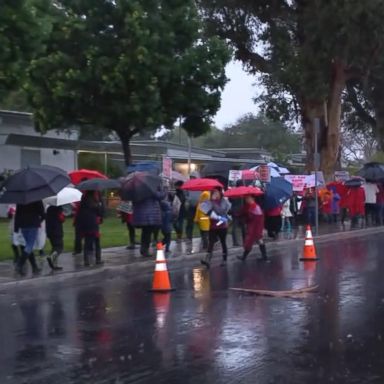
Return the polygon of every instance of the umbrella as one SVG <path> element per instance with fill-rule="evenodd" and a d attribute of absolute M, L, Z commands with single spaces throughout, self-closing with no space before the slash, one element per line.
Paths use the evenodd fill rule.
<path fill-rule="evenodd" d="M 191 179 L 185 182 L 181 188 L 185 190 L 194 191 L 207 191 L 211 190 L 215 188 L 223 188 L 223 185 L 218 181 L 214 179 L 204 178 L 199 178 L 195 179 Z"/>
<path fill-rule="evenodd" d="M 373 162 L 365 164 L 361 170 L 359 170 L 358 175 L 370 182 L 376 182 L 383 181 L 384 179 L 384 164 L 379 163 L 375 162 Z"/>
<path fill-rule="evenodd" d="M 83 191 L 88 191 L 86 190 L 95 191 L 99 191 L 109 189 L 120 189 L 121 187 L 121 183 L 117 180 L 111 179 L 107 179 L 93 178 L 95 179 L 90 179 L 82 182 L 76 186 L 77 189 Z"/>
<path fill-rule="evenodd" d="M 345 187 L 352 188 L 356 188 L 360 187 L 364 184 L 364 180 L 362 178 L 358 177 L 354 177 L 344 182 Z"/>
<path fill-rule="evenodd" d="M 270 183 L 267 184 L 265 193 L 264 198 L 264 202 L 263 206 L 264 210 L 269 210 L 281 205 L 292 196 L 293 192 L 293 185 L 283 178 L 272 178 Z"/>
<path fill-rule="evenodd" d="M 205 165 L 203 169 L 201 171 L 201 175 L 204 177 L 221 177 L 225 179 L 228 179 L 229 171 L 232 169 L 232 165 L 226 162 L 213 162 Z"/>
<path fill-rule="evenodd" d="M 22 169 L 18 171 L 5 180 L 1 187 L 0 198 L 0 203 L 28 204 L 56 194 L 65 187 L 71 183 L 71 181 L 66 172 L 59 168 L 50 166 L 43 165 L 41 166 L 33 166 Z"/>
<path fill-rule="evenodd" d="M 271 168 L 275 169 L 280 175 L 289 174 L 290 174 L 290 172 L 286 167 L 282 167 L 282 166 L 273 162 L 269 162 L 267 165 Z"/>
<path fill-rule="evenodd" d="M 73 171 L 68 173 L 71 180 L 72 184 L 77 185 L 83 181 L 96 178 L 101 179 L 108 179 L 108 177 L 100 172 L 95 170 L 81 169 L 79 170 Z"/>
<path fill-rule="evenodd" d="M 231 188 L 224 193 L 224 196 L 230 198 L 240 198 L 248 195 L 259 196 L 264 194 L 264 193 L 261 189 L 257 187 L 245 186 L 241 186 L 239 187 Z"/>
<path fill-rule="evenodd" d="M 159 175 L 160 173 L 161 165 L 159 161 L 139 161 L 127 167 L 127 173 L 130 174 L 136 172 L 147 172 L 155 175 Z"/>
<path fill-rule="evenodd" d="M 82 194 L 79 190 L 69 187 L 62 189 L 56 196 L 52 196 L 45 199 L 44 198 L 44 203 L 48 205 L 55 206 L 60 206 L 77 202 L 81 200 Z"/>
<path fill-rule="evenodd" d="M 157 194 L 161 187 L 162 182 L 160 177 L 146 172 L 134 172 L 127 177 L 123 181 L 121 194 L 123 199 L 127 201 L 139 202 L 145 200 L 154 196 Z"/>

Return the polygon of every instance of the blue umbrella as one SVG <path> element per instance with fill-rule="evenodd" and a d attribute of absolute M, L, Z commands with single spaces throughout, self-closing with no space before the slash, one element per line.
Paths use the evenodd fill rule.
<path fill-rule="evenodd" d="M 271 178 L 271 182 L 267 184 L 265 192 L 263 206 L 264 210 L 269 210 L 281 205 L 293 195 L 293 185 L 283 178 L 278 177 L 276 178 Z"/>

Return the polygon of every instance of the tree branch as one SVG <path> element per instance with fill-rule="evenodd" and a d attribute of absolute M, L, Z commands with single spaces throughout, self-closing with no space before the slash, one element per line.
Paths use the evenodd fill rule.
<path fill-rule="evenodd" d="M 371 116 L 365 109 L 361 104 L 358 99 L 357 93 L 354 87 L 351 83 L 352 82 L 347 82 L 346 86 L 348 94 L 347 99 L 352 105 L 360 119 L 371 126 L 374 130 L 376 127 L 376 119 Z"/>

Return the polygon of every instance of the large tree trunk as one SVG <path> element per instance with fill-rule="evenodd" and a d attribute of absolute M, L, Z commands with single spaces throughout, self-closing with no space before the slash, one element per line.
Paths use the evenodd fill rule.
<path fill-rule="evenodd" d="M 339 63 L 335 63 L 333 67 L 333 74 L 329 94 L 328 101 L 322 100 L 305 100 L 301 102 L 302 116 L 304 131 L 306 151 L 307 151 L 307 162 L 306 167 L 308 172 L 315 170 L 314 157 L 315 150 L 314 141 L 315 128 L 314 125 L 315 118 L 320 118 L 320 133 L 318 139 L 318 150 L 320 154 L 320 170 L 323 171 L 326 180 L 331 180 L 340 160 L 339 154 L 340 148 L 340 132 L 342 92 L 345 86 L 345 82 L 344 67 Z"/>
<path fill-rule="evenodd" d="M 124 158 L 125 164 L 127 167 L 132 164 L 132 154 L 130 145 L 130 141 L 132 137 L 132 134 L 128 131 L 122 129 L 120 130 L 115 130 L 121 142 Z"/>

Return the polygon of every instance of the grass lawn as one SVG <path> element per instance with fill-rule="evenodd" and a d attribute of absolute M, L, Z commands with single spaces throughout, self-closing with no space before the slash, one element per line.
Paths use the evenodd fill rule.
<path fill-rule="evenodd" d="M 128 235 L 126 227 L 118 217 L 109 217 L 104 220 L 104 222 L 100 229 L 102 234 L 101 243 L 103 248 L 126 245 L 128 242 Z M 0 220 L 0 260 L 5 260 L 13 257 L 9 236 L 8 221 L 6 220 Z M 64 247 L 66 252 L 69 252 L 73 250 L 74 236 L 74 228 L 72 224 L 72 219 L 68 218 L 64 224 Z M 46 250 L 49 251 L 50 247 L 49 241 L 46 242 Z M 136 234 L 140 236 L 140 233 Z"/>
<path fill-rule="evenodd" d="M 104 248 L 119 246 L 123 246 L 128 244 L 128 232 L 125 224 L 123 224 L 119 218 L 112 216 L 105 218 L 104 222 L 101 226 L 101 246 Z M 0 220 L 0 261 L 14 258 L 13 257 L 9 235 L 8 220 Z M 68 218 L 64 224 L 64 251 L 69 252 L 73 251 L 74 237 L 74 229 L 71 218 Z M 50 247 L 49 242 L 47 239 L 45 250 L 49 253 Z M 140 237 L 140 230 L 136 230 L 136 240 L 139 241 Z M 198 231 L 195 225 L 195 236 L 198 236 Z M 173 232 L 173 239 L 175 234 Z M 160 233 L 160 239 L 162 238 Z"/>

